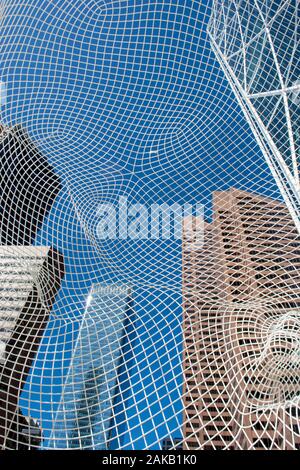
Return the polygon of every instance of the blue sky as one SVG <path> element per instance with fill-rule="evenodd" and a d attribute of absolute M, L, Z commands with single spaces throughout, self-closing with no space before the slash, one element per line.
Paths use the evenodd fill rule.
<path fill-rule="evenodd" d="M 28 0 L 24 6 L 12 0 L 2 27 L 2 74 L 0 78 L 7 86 L 7 103 L 1 112 L 1 120 L 8 124 L 21 122 L 46 155 L 61 178 L 64 187 L 36 243 L 55 245 L 64 253 L 67 271 L 23 399 L 24 409 L 30 403 L 33 415 L 40 418 L 44 429 L 48 430 L 58 404 L 63 377 L 66 372 L 89 288 L 95 282 L 131 284 L 134 288 L 133 296 L 140 336 L 135 348 L 136 360 L 133 373 L 129 428 L 126 438 L 128 448 L 158 447 L 158 442 L 169 434 L 178 437 L 182 414 L 181 395 L 181 246 L 179 241 L 96 241 L 95 236 L 96 207 L 101 202 L 117 202 L 120 195 L 126 195 L 131 202 L 158 203 L 204 203 L 207 219 L 211 217 L 211 195 L 214 190 L 225 190 L 233 186 L 279 198 L 275 184 L 237 104 L 211 51 L 206 31 L 210 10 L 210 1 L 165 0 L 161 2 L 148 0 L 100 1 L 93 0 L 53 1 Z"/>

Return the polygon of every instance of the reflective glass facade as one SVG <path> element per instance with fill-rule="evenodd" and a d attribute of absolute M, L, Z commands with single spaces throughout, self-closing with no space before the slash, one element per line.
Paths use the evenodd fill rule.
<path fill-rule="evenodd" d="M 95 285 L 90 293 L 70 365 L 50 440 L 45 444 L 49 448 L 76 448 L 98 450 L 118 447 L 122 445 L 122 436 L 124 425 L 124 412 L 130 388 L 128 387 L 129 369 L 131 361 L 131 347 L 127 347 L 133 340 L 133 318 L 129 288 L 125 286 L 107 286 Z"/>

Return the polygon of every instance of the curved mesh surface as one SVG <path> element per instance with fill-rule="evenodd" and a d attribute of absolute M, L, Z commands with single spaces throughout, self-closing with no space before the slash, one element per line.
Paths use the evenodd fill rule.
<path fill-rule="evenodd" d="M 299 3 L 295 0 L 234 1 L 146 0 L 2 0 L 0 8 L 0 124 L 1 189 L 0 200 L 0 448 L 10 449 L 297 449 L 300 445 L 299 414 L 300 385 L 299 192 Z"/>

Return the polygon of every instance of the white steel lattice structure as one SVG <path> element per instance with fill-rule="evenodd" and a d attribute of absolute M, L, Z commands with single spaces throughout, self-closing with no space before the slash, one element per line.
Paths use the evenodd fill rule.
<path fill-rule="evenodd" d="M 300 268 L 298 152 L 299 147 L 298 2 L 294 1 L 125 0 L 0 0 L 0 280 L 0 449 L 216 449 L 299 449 L 300 437 L 300 326 Z"/>
<path fill-rule="evenodd" d="M 297 227 L 300 232 L 300 191 L 299 174 L 300 140 L 299 130 L 300 118 L 299 103 L 300 95 L 299 20 L 299 4 L 298 0 L 286 1 L 256 0 L 252 2 L 235 0 L 231 1 L 215 0 L 213 4 L 213 10 L 209 26 L 209 32 L 214 50 L 260 146 L 280 189 Z"/>

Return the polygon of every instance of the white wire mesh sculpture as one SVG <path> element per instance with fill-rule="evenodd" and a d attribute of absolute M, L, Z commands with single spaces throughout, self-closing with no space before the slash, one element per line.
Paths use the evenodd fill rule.
<path fill-rule="evenodd" d="M 298 8 L 296 1 L 250 2 L 215 1 L 89 0 L 2 0 L 1 5 L 0 43 L 1 71 L 1 137 L 0 358 L 0 445 L 2 449 L 151 449 L 172 448 L 197 449 L 299 449 L 300 350 L 299 345 L 299 257 L 297 164 L 299 108 L 296 95 L 298 88 L 297 40 Z M 269 34 L 263 21 L 272 12 L 272 26 L 285 54 L 287 87 L 276 86 L 272 72 L 277 54 L 273 54 L 268 74 L 259 76 L 257 50 L 265 57 Z M 251 41 L 261 38 L 253 52 L 245 58 L 241 40 Z M 244 64 L 247 93 L 235 96 L 244 85 L 239 74 Z M 288 13 L 291 20 L 284 36 L 281 29 Z M 193 209 L 189 215 L 182 211 L 189 203 Z M 270 104 L 266 104 L 264 93 L 270 94 Z M 204 204 L 204 213 L 193 210 Z M 266 152 L 263 138 L 271 146 Z M 230 63 L 231 52 L 237 61 Z"/>

